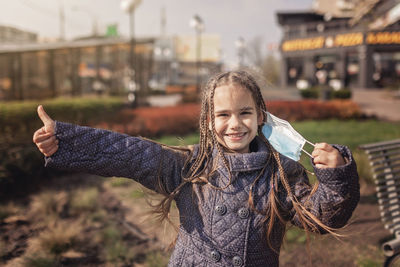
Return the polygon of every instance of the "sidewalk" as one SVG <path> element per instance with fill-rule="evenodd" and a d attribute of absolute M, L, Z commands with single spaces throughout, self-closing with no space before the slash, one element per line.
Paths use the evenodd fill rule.
<path fill-rule="evenodd" d="M 374 115 L 380 119 L 390 121 L 395 121 L 400 122 L 400 96 L 399 92 L 388 91 L 383 89 L 353 89 L 352 100 L 358 104 L 363 113 L 370 115 Z M 284 89 L 272 88 L 268 88 L 261 91 L 264 97 L 267 101 L 280 100 L 301 100 L 299 92 L 296 88 Z"/>
<path fill-rule="evenodd" d="M 396 92 L 379 89 L 353 89 L 353 93 L 352 100 L 357 103 L 363 112 L 368 115 L 374 115 L 383 120 L 400 122 L 400 97 L 399 92 Z"/>
<path fill-rule="evenodd" d="M 383 89 L 353 89 L 352 100 L 359 105 L 363 113 L 369 115 L 373 115 L 383 120 L 400 122 L 400 96 L 399 92 L 388 91 Z M 283 89 L 270 87 L 262 90 L 263 97 L 266 101 L 283 100 L 291 100 L 289 101 L 302 100 L 298 89 L 292 88 Z M 167 106 L 176 104 L 181 100 L 181 96 L 177 95 L 169 95 L 165 96 L 153 96 L 148 98 L 149 103 L 153 106 Z"/>

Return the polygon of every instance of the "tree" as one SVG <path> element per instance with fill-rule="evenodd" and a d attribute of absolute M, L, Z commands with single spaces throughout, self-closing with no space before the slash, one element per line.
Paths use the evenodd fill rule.
<path fill-rule="evenodd" d="M 263 41 L 261 36 L 255 36 L 246 46 L 246 53 L 247 60 L 249 67 L 257 72 L 265 78 L 266 82 L 271 85 L 276 85 L 279 83 L 280 75 L 280 60 L 276 54 L 272 51 L 265 53 L 264 48 L 266 47 Z"/>

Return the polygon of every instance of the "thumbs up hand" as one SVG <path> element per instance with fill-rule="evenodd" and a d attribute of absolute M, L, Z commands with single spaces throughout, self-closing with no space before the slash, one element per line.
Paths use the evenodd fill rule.
<path fill-rule="evenodd" d="M 33 141 L 36 145 L 40 151 L 42 153 L 46 156 L 49 157 L 55 153 L 58 149 L 58 141 L 55 136 L 55 123 L 44 110 L 44 108 L 40 105 L 37 110 L 39 118 L 43 121 L 44 126 L 39 129 L 34 133 L 33 137 Z"/>

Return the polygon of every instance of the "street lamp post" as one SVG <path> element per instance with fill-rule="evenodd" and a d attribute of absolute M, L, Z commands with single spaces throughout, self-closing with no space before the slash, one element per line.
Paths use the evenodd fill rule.
<path fill-rule="evenodd" d="M 201 33 L 202 33 L 204 29 L 204 25 L 203 21 L 200 17 L 199 15 L 194 15 L 191 20 L 190 22 L 190 26 L 195 29 L 196 33 L 196 85 L 197 93 L 201 92 L 200 91 L 200 82 L 201 84 L 200 78 L 201 58 Z"/>
<path fill-rule="evenodd" d="M 135 64 L 135 48 L 134 25 L 134 12 L 137 7 L 138 7 L 142 0 L 121 0 L 121 9 L 125 12 L 129 14 L 129 21 L 130 43 L 130 58 L 129 63 L 131 72 L 130 83 L 128 90 L 130 91 L 128 97 L 128 99 L 132 106 L 135 106 L 137 102 L 137 98 L 136 93 L 137 88 L 135 76 L 136 75 Z"/>

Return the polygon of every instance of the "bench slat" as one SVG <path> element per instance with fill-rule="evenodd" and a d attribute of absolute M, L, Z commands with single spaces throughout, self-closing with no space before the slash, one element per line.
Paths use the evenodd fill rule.
<path fill-rule="evenodd" d="M 386 158 L 382 160 L 372 161 L 371 162 L 370 166 L 376 166 L 389 163 L 389 164 L 393 163 L 397 161 L 400 161 L 400 156 L 396 156 L 398 157 L 384 157 Z M 394 153 L 394 155 L 400 155 L 400 151 L 397 152 L 399 153 Z"/>
<path fill-rule="evenodd" d="M 398 155 L 400 152 L 400 151 L 395 150 L 397 151 L 386 152 L 379 154 L 375 153 L 377 154 L 367 154 L 369 155 L 368 157 L 370 161 L 373 161 L 379 158 L 388 157 L 395 155 Z"/>
<path fill-rule="evenodd" d="M 377 179 L 375 175 L 374 174 L 374 179 L 375 183 L 377 186 L 389 184 L 389 182 L 398 183 L 400 182 L 400 176 L 394 175 L 393 174 L 395 173 L 392 173 L 393 177 L 391 178 L 387 178 Z M 400 171 L 396 173 L 397 175 Z"/>
<path fill-rule="evenodd" d="M 395 188 L 396 190 L 387 191 L 383 192 L 377 192 L 377 197 L 380 198 L 384 198 L 388 197 L 389 194 L 396 193 L 400 193 L 400 188 L 396 187 Z M 400 195 L 399 196 L 400 198 Z"/>
<path fill-rule="evenodd" d="M 395 140 L 379 142 L 370 144 L 362 145 L 359 147 L 364 150 L 371 151 L 376 148 L 385 147 L 389 147 L 394 144 L 395 145 L 400 145 L 400 139 L 395 139 Z"/>
<path fill-rule="evenodd" d="M 400 219 L 399 222 L 394 223 L 393 221 L 394 219 L 398 219 L 400 218 L 400 214 L 398 215 L 397 215 L 393 217 L 381 217 L 381 222 L 382 220 L 385 224 L 386 225 L 390 228 L 392 228 L 400 222 Z"/>
<path fill-rule="evenodd" d="M 387 166 L 377 167 L 373 168 L 373 171 L 376 173 L 380 172 L 387 169 L 394 169 L 398 167 L 400 167 L 400 163 L 395 163 L 397 164 L 392 164 Z M 390 172 L 385 172 L 385 174 L 390 174 Z"/>
<path fill-rule="evenodd" d="M 400 169 L 399 171 L 393 171 L 389 173 L 385 173 L 375 174 L 373 176 L 374 179 L 377 179 L 381 181 L 382 180 L 388 180 L 393 178 L 386 178 L 388 174 L 390 174 L 394 176 L 394 178 L 398 178 L 398 176 L 396 175 L 400 173 Z"/>
<path fill-rule="evenodd" d="M 400 189 L 400 186 L 399 186 L 395 184 L 390 184 L 392 185 L 388 185 L 378 186 L 376 187 L 376 191 L 381 193 L 384 192 L 390 192 L 390 193 L 394 192 L 395 189 Z"/>
<path fill-rule="evenodd" d="M 388 197 L 384 199 L 378 199 L 378 201 L 379 205 L 383 206 L 388 205 L 392 205 L 396 202 L 393 201 L 391 204 L 390 201 L 395 200 L 399 200 L 399 196 L 390 196 L 392 197 Z"/>
<path fill-rule="evenodd" d="M 398 205 L 398 207 L 394 209 L 388 209 L 380 212 L 381 217 L 391 217 L 391 213 L 394 212 L 400 212 L 400 205 Z"/>
<path fill-rule="evenodd" d="M 400 231 L 400 153 L 400 139 L 363 145 L 358 148 L 365 150 L 369 160 L 376 186 L 376 195 L 378 199 L 381 219 L 386 229 L 390 230 L 393 233 Z"/>

